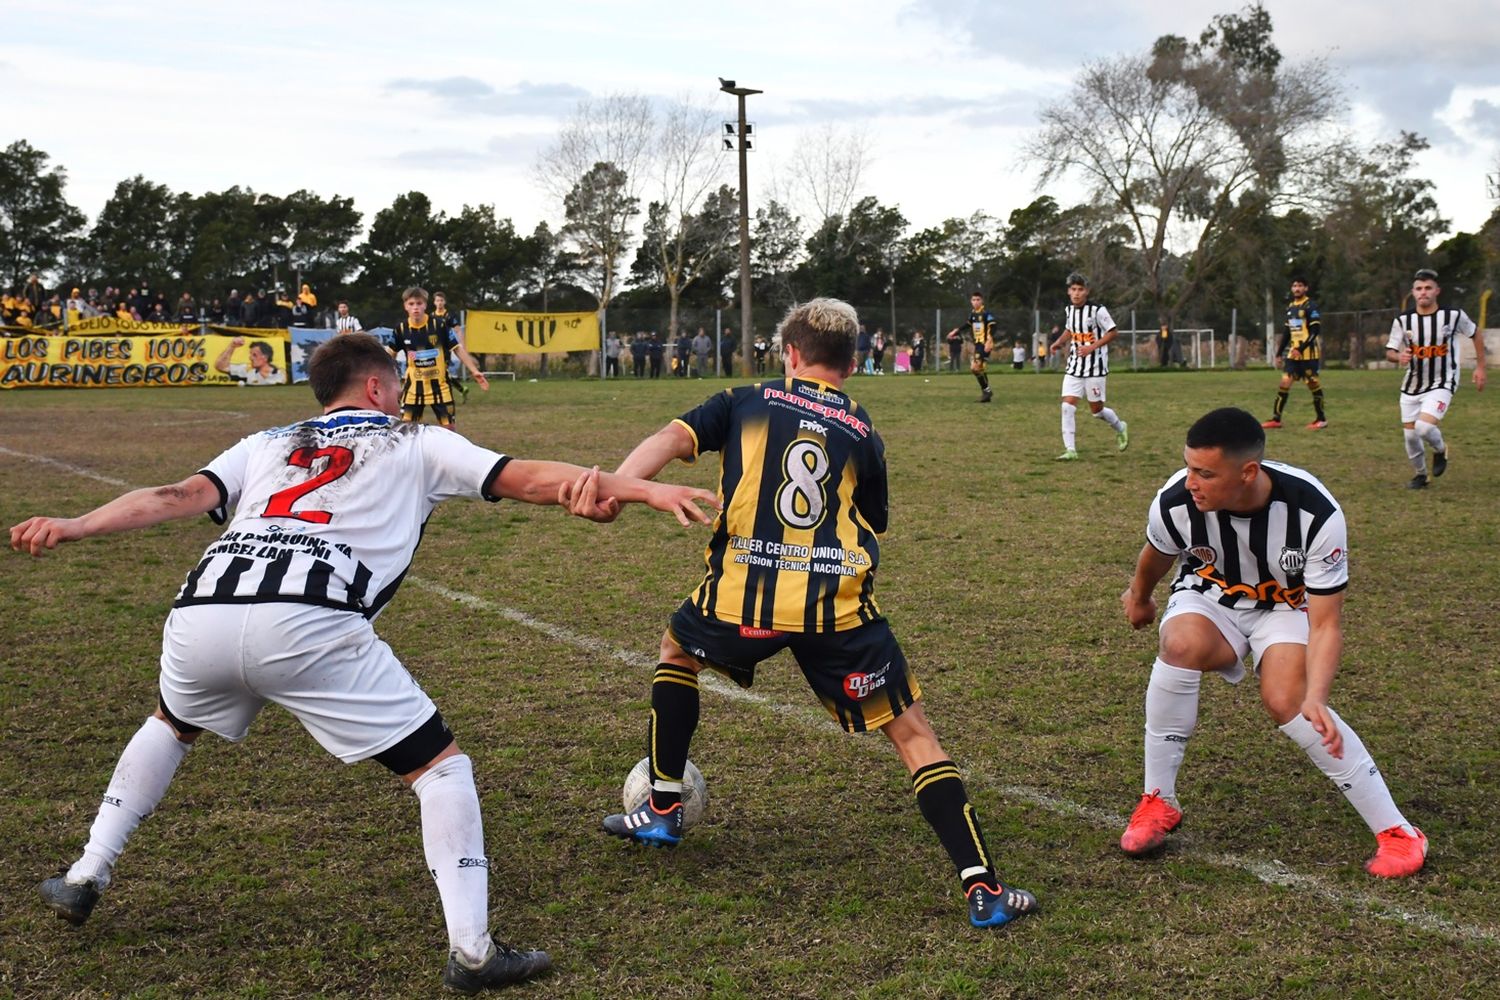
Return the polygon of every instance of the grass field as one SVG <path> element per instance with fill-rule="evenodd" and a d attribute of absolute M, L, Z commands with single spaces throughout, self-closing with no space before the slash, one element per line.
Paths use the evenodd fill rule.
<path fill-rule="evenodd" d="M 1500 494 L 1500 403 L 1465 386 L 1444 426 L 1454 456 L 1448 474 L 1424 494 L 1407 491 L 1393 372 L 1329 372 L 1330 430 L 1303 431 L 1311 406 L 1299 386 L 1269 454 L 1318 473 L 1348 511 L 1352 554 L 1344 665 L 1332 701 L 1368 744 L 1402 806 L 1433 841 L 1428 869 L 1403 883 L 1377 883 L 1360 869 L 1374 841 L 1335 789 L 1264 716 L 1252 686 L 1205 682 L 1201 720 L 1179 785 L 1187 818 L 1163 859 L 1127 861 L 1115 842 L 1139 791 L 1142 700 L 1156 637 L 1127 628 L 1117 601 L 1143 540 L 1146 503 L 1179 462 L 1186 424 L 1214 405 L 1270 409 L 1272 373 L 1117 374 L 1110 401 L 1131 424 L 1132 448 L 1118 455 L 1106 427 L 1080 416 L 1081 463 L 1058 465 L 1057 376 L 1002 375 L 987 407 L 968 376 L 857 378 L 851 387 L 885 437 L 891 470 L 892 528 L 883 545 L 880 599 L 925 687 L 929 715 L 967 780 L 1005 877 L 1037 893 L 1045 912 L 999 933 L 970 929 L 950 865 L 916 809 L 903 768 L 880 736 L 845 737 L 814 702 L 790 660 L 770 663 L 750 695 L 707 687 L 694 753 L 712 792 L 707 818 L 675 852 L 638 851 L 597 831 L 629 767 L 642 754 L 649 673 L 666 616 L 700 577 L 703 533 L 639 509 L 599 527 L 546 508 L 454 502 L 435 513 L 408 581 L 378 627 L 438 703 L 476 765 L 491 858 L 493 923 L 502 938 L 553 952 L 555 974 L 515 992 L 530 997 L 1500 996 L 1500 624 L 1495 497 Z M 436 895 L 423 865 L 415 798 L 377 764 L 347 768 L 325 755 L 281 709 L 267 710 L 238 747 L 207 736 L 187 758 L 161 808 L 132 839 L 107 896 L 84 929 L 67 928 L 40 905 L 34 885 L 76 855 L 119 750 L 153 706 L 160 626 L 178 585 L 217 530 L 204 519 L 76 545 L 40 561 L 0 554 L 6 609 L 0 638 L 0 995 L 23 997 L 412 997 L 438 994 L 445 939 Z M 40 512 L 76 514 L 131 486 L 179 480 L 246 433 L 310 414 L 311 393 L 295 389 L 35 392 L 0 395 L 0 525 Z M 501 383 L 460 409 L 465 433 L 517 456 L 615 464 L 640 437 L 711 393 L 715 382 Z M 711 487 L 711 461 L 663 476 Z"/>

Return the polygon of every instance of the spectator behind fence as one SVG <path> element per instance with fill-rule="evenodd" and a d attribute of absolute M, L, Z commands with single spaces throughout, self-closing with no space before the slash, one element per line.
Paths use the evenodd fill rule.
<path fill-rule="evenodd" d="M 18 291 L 18 296 L 29 306 L 28 311 L 34 316 L 42 311 L 47 299 L 46 289 L 41 282 L 38 274 L 33 273 Z"/>
<path fill-rule="evenodd" d="M 661 341 L 658 332 L 652 331 L 647 348 L 650 367 L 650 377 L 654 379 L 659 378 L 662 373 L 665 346 Z"/>
<path fill-rule="evenodd" d="M 708 361 L 713 344 L 707 336 L 704 328 L 700 326 L 696 335 L 691 342 L 691 346 L 695 361 L 695 375 L 700 378 L 704 377 L 708 366 Z"/>
<path fill-rule="evenodd" d="M 637 378 L 641 378 L 645 375 L 648 344 L 645 332 L 637 330 L 632 337 L 629 345 L 632 359 L 633 374 Z"/>
<path fill-rule="evenodd" d="M 198 311 L 197 304 L 190 292 L 184 291 L 179 298 L 176 309 L 176 317 L 179 322 L 191 323 L 197 321 Z"/>
<path fill-rule="evenodd" d="M 738 339 L 736 338 L 732 327 L 724 326 L 721 331 L 719 348 L 723 377 L 733 377 L 733 362 L 739 347 Z"/>
<path fill-rule="evenodd" d="M 910 347 L 910 364 L 913 372 L 923 371 L 925 364 L 927 347 L 924 332 L 921 328 L 916 328 L 912 335 Z"/>
<path fill-rule="evenodd" d="M 363 328 L 358 318 L 352 315 L 349 310 L 349 306 L 347 300 L 339 300 L 336 306 L 335 327 L 337 334 L 344 334 L 362 332 Z"/>
<path fill-rule="evenodd" d="M 310 285 L 306 283 L 302 283 L 297 298 L 298 302 L 306 305 L 309 310 L 315 310 L 318 304 L 317 296 L 310 290 Z"/>
<path fill-rule="evenodd" d="M 620 373 L 619 361 L 622 344 L 620 337 L 614 331 L 610 331 L 607 336 L 606 343 L 606 373 L 608 377 L 619 377 Z"/>
<path fill-rule="evenodd" d="M 270 315 L 272 320 L 270 326 L 281 329 L 285 329 L 292 325 L 294 303 L 283 288 L 278 287 L 275 291 L 276 295 Z"/>

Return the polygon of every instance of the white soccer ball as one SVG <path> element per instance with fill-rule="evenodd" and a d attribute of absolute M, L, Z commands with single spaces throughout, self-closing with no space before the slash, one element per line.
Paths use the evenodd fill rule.
<path fill-rule="evenodd" d="M 699 768 L 689 759 L 686 765 L 683 784 L 683 825 L 684 831 L 696 824 L 702 816 L 708 802 L 708 791 L 704 777 Z M 622 790 L 622 803 L 627 814 L 633 812 L 645 806 L 651 791 L 651 780 L 649 770 L 649 758 L 643 757 L 628 774 Z"/>

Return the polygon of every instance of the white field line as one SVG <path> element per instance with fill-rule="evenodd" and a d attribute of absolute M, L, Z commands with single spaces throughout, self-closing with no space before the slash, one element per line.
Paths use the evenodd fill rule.
<path fill-rule="evenodd" d="M 1386 920 L 1398 922 L 1454 939 L 1500 944 L 1500 932 L 1487 927 L 1457 923 L 1427 911 L 1402 907 L 1361 891 L 1341 888 L 1321 877 L 1297 872 L 1278 861 L 1202 850 L 1184 843 L 1176 853 L 1180 857 L 1246 873 L 1266 884 L 1283 887 Z M 619 648 L 590 635 L 536 618 L 525 612 L 421 578 L 408 578 L 407 583 L 474 610 L 484 611 L 540 633 L 552 639 L 596 655 L 649 671 L 655 665 L 655 658 Z M 1122 829 L 1127 819 L 1122 814 L 1069 801 L 1029 786 L 1003 784 L 970 762 L 964 766 L 972 783 L 989 787 L 1007 800 L 1019 802 L 1065 817 L 1082 819 L 1091 825 L 1112 831 Z M 704 688 L 728 699 L 745 703 L 841 739 L 845 736 L 825 713 L 780 703 L 742 688 L 707 671 L 699 676 Z"/>
<path fill-rule="evenodd" d="M 1323 878 L 1294 871 L 1278 861 L 1199 850 L 1185 843 L 1178 852 L 1179 856 L 1246 873 L 1268 885 L 1281 886 L 1380 918 L 1452 938 L 1491 944 L 1500 943 L 1500 932 L 1488 927 L 1458 923 L 1424 910 L 1404 908 L 1363 892 L 1339 888 Z M 613 646 L 601 639 L 538 619 L 525 612 L 421 578 L 409 577 L 407 583 L 464 606 L 489 613 L 575 648 L 649 671 L 655 664 L 654 658 Z M 1078 818 L 1103 829 L 1114 830 L 1123 827 L 1127 817 L 1111 811 L 1075 803 L 1031 787 L 1001 783 L 970 763 L 965 763 L 971 782 L 989 787 L 1008 800 L 1022 802 L 1061 816 Z M 777 702 L 708 673 L 701 674 L 702 687 L 728 699 L 746 703 L 842 740 L 843 734 L 824 713 Z M 129 483 L 48 457 L 15 451 L 0 445 L 0 454 L 39 462 L 69 473 L 116 486 L 128 487 Z"/>

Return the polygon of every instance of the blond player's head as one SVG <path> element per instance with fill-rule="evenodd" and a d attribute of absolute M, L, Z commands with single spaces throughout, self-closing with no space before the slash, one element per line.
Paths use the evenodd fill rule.
<path fill-rule="evenodd" d="M 847 303 L 834 298 L 816 298 L 790 308 L 777 328 L 783 347 L 796 346 L 805 364 L 825 366 L 838 371 L 847 371 L 853 363 L 859 323 L 855 309 Z"/>

